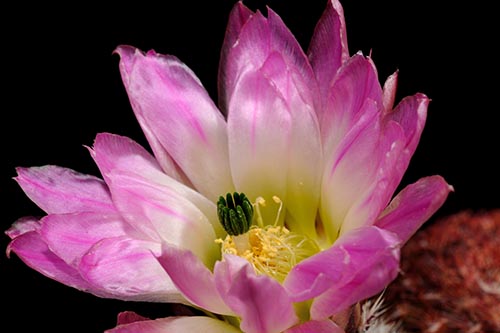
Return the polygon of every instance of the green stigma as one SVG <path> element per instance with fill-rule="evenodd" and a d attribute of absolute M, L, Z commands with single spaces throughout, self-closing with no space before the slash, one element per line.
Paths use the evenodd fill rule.
<path fill-rule="evenodd" d="M 220 195 L 217 205 L 217 211 L 219 220 L 228 234 L 234 236 L 245 234 L 249 230 L 252 223 L 253 212 L 253 208 L 251 203 L 244 193 L 240 193 L 234 192 L 233 194 L 229 193 L 226 194 L 226 198 Z"/>

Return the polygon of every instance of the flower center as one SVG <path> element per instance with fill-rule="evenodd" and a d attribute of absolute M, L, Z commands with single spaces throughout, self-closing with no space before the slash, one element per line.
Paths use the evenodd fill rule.
<path fill-rule="evenodd" d="M 220 239 L 216 240 L 221 246 L 221 254 L 228 254 L 237 255 L 248 260 L 258 274 L 265 274 L 274 278 L 279 282 L 283 282 L 287 274 L 296 264 L 320 251 L 318 245 L 308 237 L 291 231 L 284 226 L 277 225 L 283 204 L 279 198 L 273 197 L 274 201 L 279 204 L 278 215 L 273 224 L 264 225 L 260 209 L 265 206 L 265 201 L 259 197 L 253 205 L 255 209 L 242 208 L 238 209 L 234 203 L 238 201 L 242 204 L 248 200 L 245 195 L 235 193 L 232 201 L 229 193 L 226 197 L 225 206 L 223 196 L 219 199 L 218 206 L 219 219 L 228 233 L 224 240 Z M 254 209 L 256 214 L 255 219 L 258 225 L 251 225 Z M 244 215 L 245 211 L 253 213 Z M 240 200 L 241 196 L 245 200 Z M 229 207 L 225 211 L 224 207 Z M 236 213 L 231 213 L 232 209 Z"/>

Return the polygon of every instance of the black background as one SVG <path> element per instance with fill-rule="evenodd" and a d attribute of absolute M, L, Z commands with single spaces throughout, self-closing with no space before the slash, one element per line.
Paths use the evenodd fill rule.
<path fill-rule="evenodd" d="M 59 6 L 18 4 L 3 5 L 1 25 L 2 93 L 1 135 L 2 153 L 0 188 L 2 207 L 1 227 L 4 231 L 19 217 L 41 213 L 37 207 L 28 200 L 14 181 L 15 167 L 55 164 L 71 168 L 83 173 L 99 175 L 84 145 L 91 145 L 98 132 L 110 132 L 130 137 L 147 147 L 147 143 L 134 117 L 118 71 L 118 56 L 111 53 L 119 44 L 128 44 L 147 50 L 176 55 L 196 73 L 215 99 L 218 58 L 228 16 L 234 1 L 183 2 L 174 5 L 166 1 L 160 6 L 144 2 L 106 8 L 85 3 Z M 406 185 L 423 176 L 440 173 L 456 188 L 445 204 L 430 221 L 463 209 L 481 210 L 500 207 L 497 190 L 500 186 L 498 154 L 499 137 L 496 122 L 498 61 L 494 49 L 498 40 L 497 27 L 492 18 L 493 8 L 454 5 L 448 7 L 429 0 L 409 1 L 361 1 L 343 0 L 350 54 L 360 50 L 367 54 L 371 52 L 381 81 L 399 69 L 399 87 L 397 99 L 422 91 L 431 98 L 426 128 L 402 184 Z M 132 309 L 150 317 L 168 314 L 169 306 L 161 304 L 128 303 L 98 298 L 59 284 L 28 268 L 14 255 L 9 259 L 0 254 L 1 300 L 0 322 L 12 331 L 23 332 L 34 326 L 37 330 L 57 332 L 100 332 L 114 326 L 117 312 Z M 327 0 L 303 1 L 268 0 L 267 4 L 279 14 L 305 49 L 313 29 L 325 6 Z M 264 2 L 245 1 L 250 8 L 265 10 Z M 2 234 L 0 248 L 7 248 L 8 238 Z"/>

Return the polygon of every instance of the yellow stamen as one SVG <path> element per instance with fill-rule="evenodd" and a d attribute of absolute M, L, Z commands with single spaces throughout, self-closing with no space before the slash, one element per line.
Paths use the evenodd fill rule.
<path fill-rule="evenodd" d="M 286 227 L 268 225 L 263 228 L 253 226 L 246 234 L 235 236 L 228 235 L 222 242 L 221 252 L 229 254 L 237 255 L 244 258 L 250 262 L 257 273 L 269 275 L 279 281 L 282 282 L 290 270 L 298 263 L 316 253 L 319 252 L 319 248 L 315 242 L 304 236 L 289 231 Z"/>
<path fill-rule="evenodd" d="M 288 273 L 296 264 L 305 259 L 320 251 L 317 243 L 306 236 L 289 231 L 285 226 L 278 225 L 280 217 L 283 207 L 283 203 L 279 197 L 273 195 L 273 200 L 279 207 L 274 223 L 265 225 L 261 213 L 261 208 L 266 207 L 266 202 L 262 197 L 258 197 L 254 203 L 255 219 L 257 225 L 253 225 L 246 233 L 238 235 L 227 235 L 224 240 L 220 239 L 215 241 L 221 245 L 221 250 L 222 254 L 230 254 L 239 256 L 246 259 L 253 267 L 258 274 L 265 274 L 274 278 L 280 282 L 283 282 Z"/>

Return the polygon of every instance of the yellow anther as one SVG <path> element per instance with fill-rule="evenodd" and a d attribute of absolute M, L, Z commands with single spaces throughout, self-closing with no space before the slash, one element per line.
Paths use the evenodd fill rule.
<path fill-rule="evenodd" d="M 228 235 L 222 244 L 221 250 L 224 255 L 224 253 L 237 255 L 248 260 L 258 274 L 265 274 L 270 276 L 281 282 L 284 280 L 291 268 L 304 259 L 318 252 L 319 248 L 315 242 L 305 236 L 291 232 L 285 227 L 268 225 L 263 228 L 253 226 L 246 234 L 235 236 Z"/>

